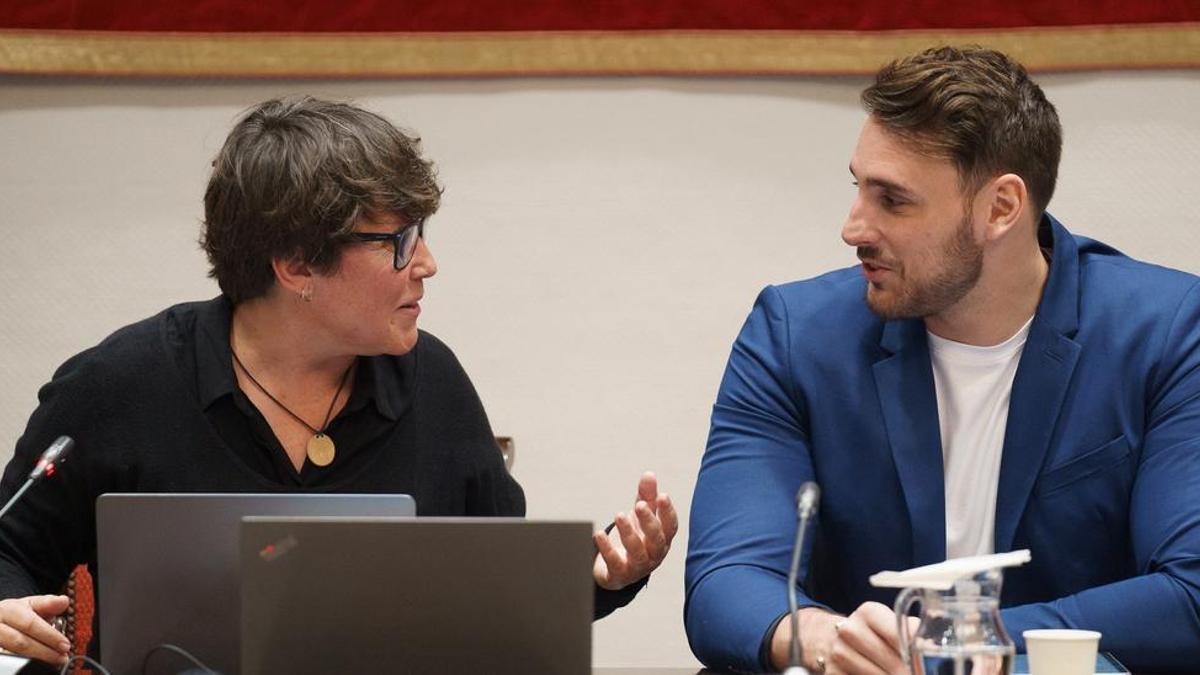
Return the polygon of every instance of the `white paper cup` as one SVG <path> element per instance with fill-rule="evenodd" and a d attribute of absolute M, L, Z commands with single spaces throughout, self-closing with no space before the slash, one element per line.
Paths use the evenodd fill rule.
<path fill-rule="evenodd" d="M 1094 675 L 1099 640 L 1102 633 L 1086 630 L 1056 629 L 1023 630 L 1031 675 Z"/>

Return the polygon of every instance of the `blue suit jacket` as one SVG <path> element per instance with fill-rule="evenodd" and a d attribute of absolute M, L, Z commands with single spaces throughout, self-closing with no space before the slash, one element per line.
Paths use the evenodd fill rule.
<path fill-rule="evenodd" d="M 1079 627 L 1102 631 L 1101 646 L 1134 668 L 1194 671 L 1200 660 L 1200 278 L 1135 261 L 1096 241 L 1074 237 L 1048 215 L 1042 223 L 1042 242 L 1053 247 L 1050 273 L 1015 376 L 1002 455 L 993 550 L 1032 549 L 1032 563 L 1006 572 L 1002 600 L 1004 621 L 1019 647 L 1021 630 L 1036 627 Z M 944 478 L 936 399 L 924 324 L 919 320 L 883 321 L 866 308 L 864 281 L 858 267 L 764 290 L 735 343 L 714 408 L 708 445 L 700 470 L 692 506 L 686 576 L 685 625 L 694 654 L 708 666 L 758 671 L 763 636 L 786 610 L 786 577 L 796 520 L 794 496 L 802 481 L 817 480 L 824 490 L 813 545 L 807 552 L 803 605 L 821 604 L 846 614 L 866 600 L 893 603 L 895 592 L 870 587 L 869 574 L 941 561 L 945 558 Z"/>

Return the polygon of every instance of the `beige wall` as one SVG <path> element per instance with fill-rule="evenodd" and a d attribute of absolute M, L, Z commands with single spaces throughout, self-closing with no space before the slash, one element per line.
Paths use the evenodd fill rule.
<path fill-rule="evenodd" d="M 275 94 L 301 92 L 354 99 L 421 133 L 447 187 L 444 205 L 428 234 L 442 271 L 428 285 L 422 325 L 452 345 L 476 383 L 497 432 L 517 437 L 517 475 L 527 490 L 531 516 L 606 520 L 630 504 L 638 472 L 654 468 L 686 517 L 712 401 L 729 347 L 757 291 L 766 284 L 808 276 L 854 261 L 837 234 L 853 193 L 846 166 L 862 119 L 855 97 L 866 80 L 850 79 L 538 79 L 534 80 L 250 83 L 0 79 L 0 460 L 7 457 L 35 403 L 35 392 L 62 360 L 119 327 L 173 303 L 216 294 L 196 244 L 203 186 L 211 159 L 239 109 Z M 1136 256 L 1199 273 L 1200 72 L 1130 72 L 1039 77 L 1062 116 L 1067 136 L 1059 189 L 1050 209 L 1078 232 L 1101 238 Z M 596 625 L 595 662 L 601 666 L 693 664 L 680 623 L 686 530 L 665 565 L 634 605 Z"/>

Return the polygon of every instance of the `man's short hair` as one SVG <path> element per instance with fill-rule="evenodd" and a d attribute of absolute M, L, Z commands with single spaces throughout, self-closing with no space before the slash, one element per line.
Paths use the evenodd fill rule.
<path fill-rule="evenodd" d="M 248 110 L 235 125 L 213 163 L 213 169 L 205 194 L 205 219 L 201 242 L 211 264 L 210 276 L 217 280 L 223 293 L 235 304 L 265 295 L 274 283 L 273 258 L 304 259 L 320 272 L 336 272 L 341 241 L 361 217 L 387 213 L 401 215 L 408 223 L 425 219 L 438 209 L 441 193 L 432 163 L 420 156 L 420 138 L 402 132 L 380 115 L 346 104 L 305 97 L 269 100 Z"/>
<path fill-rule="evenodd" d="M 1023 178 L 1035 209 L 1034 217 L 1039 219 L 1054 193 L 1063 135 L 1056 110 L 1020 64 L 999 51 L 972 46 L 935 48 L 890 62 L 877 73 L 874 83 L 861 93 L 862 106 L 874 119 L 925 155 L 949 159 L 957 166 L 963 191 L 971 195 L 992 177 L 1011 172 Z"/>

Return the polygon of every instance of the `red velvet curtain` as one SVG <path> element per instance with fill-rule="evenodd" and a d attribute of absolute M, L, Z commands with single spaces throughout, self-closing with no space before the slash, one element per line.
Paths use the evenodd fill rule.
<path fill-rule="evenodd" d="M 1019 28 L 1190 22 L 1200 21 L 1200 3 L 1195 0 L 979 0 L 972 2 L 869 0 L 850 2 L 784 2 L 777 0 L 533 0 L 402 1 L 364 0 L 294 2 L 290 0 L 160 0 L 151 4 L 140 0 L 44 0 L 0 3 L 0 27 L 48 30 L 246 32 L 415 32 L 721 30 L 819 30 L 858 31 Z"/>
<path fill-rule="evenodd" d="M 350 77 L 585 74 L 786 74 L 871 72 L 884 60 L 929 44 L 971 42 L 991 45 L 1014 54 L 1033 69 L 1200 67 L 1200 0 L 978 0 L 974 2 L 863 0 L 852 2 L 758 0 L 466 0 L 415 1 L 178 0 L 42 0 L 0 3 L 0 73 L 201 76 L 297 76 Z"/>

